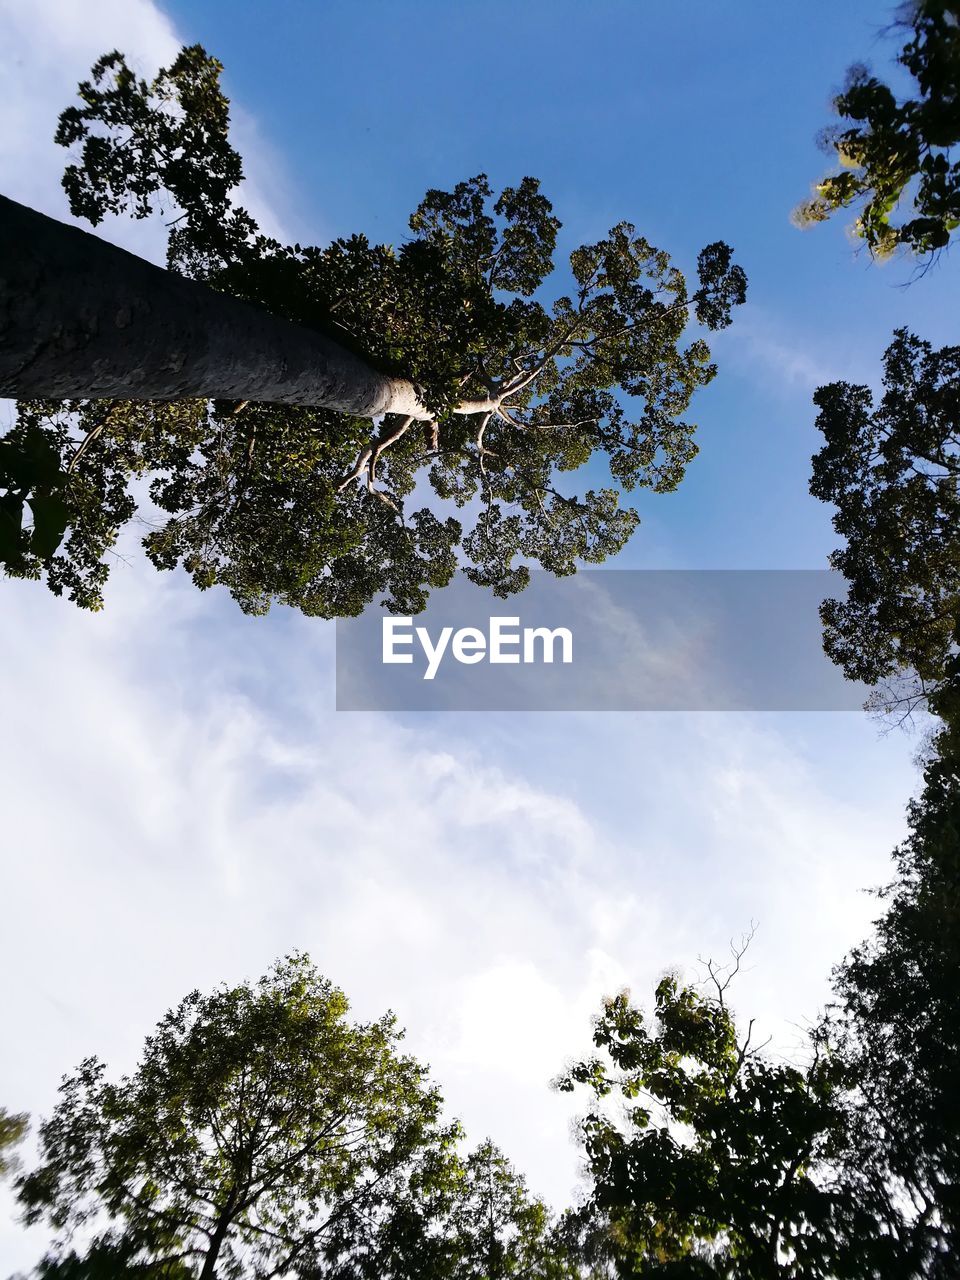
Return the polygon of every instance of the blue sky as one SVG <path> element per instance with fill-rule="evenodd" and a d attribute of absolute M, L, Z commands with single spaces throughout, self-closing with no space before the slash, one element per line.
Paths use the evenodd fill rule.
<path fill-rule="evenodd" d="M 754 919 L 761 926 L 734 1003 L 765 1026 L 785 1054 L 826 997 L 828 968 L 862 935 L 875 909 L 861 889 L 884 879 L 915 777 L 912 740 L 855 715 L 338 715 L 333 711 L 332 626 L 282 613 L 251 621 L 218 595 L 201 596 L 176 575 L 158 576 L 132 544 L 115 570 L 103 615 L 82 615 L 31 583 L 6 583 L 0 629 L 6 730 L 0 743 L 7 841 L 5 882 L 17 910 L 4 916 L 0 1018 L 17 1043 L 0 1066 L 0 1103 L 39 1114 L 52 1106 L 58 1077 L 91 1051 L 123 1071 L 160 1013 L 189 989 L 260 973 L 282 951 L 304 947 L 368 1017 L 392 1006 L 473 1136 L 493 1135 L 554 1203 L 565 1203 L 576 1181 L 567 1101 L 550 1094 L 546 1081 L 589 1041 L 589 1019 L 602 994 L 628 983 L 642 1000 L 668 965 L 695 972 L 698 954 L 717 956 Z M 907 289 L 908 268 L 870 265 L 837 224 L 798 233 L 788 215 L 825 164 L 813 141 L 848 63 L 861 58 L 886 66 L 885 6 L 873 4 L 480 3 L 154 3 L 150 0 L 0 0 L 0 190 L 65 218 L 54 120 L 97 55 L 120 46 L 150 75 L 184 43 L 200 41 L 223 60 L 249 180 L 244 197 L 263 222 L 307 243 L 358 230 L 394 242 L 424 191 L 485 170 L 498 185 L 536 174 L 564 224 L 562 248 L 599 237 L 624 217 L 689 269 L 704 242 L 728 239 L 751 278 L 750 300 L 714 345 L 721 374 L 695 404 L 702 451 L 677 495 L 641 499 L 644 524 L 618 562 L 621 566 L 819 568 L 834 541 L 827 511 L 807 494 L 815 385 L 838 376 L 874 383 L 891 329 L 903 323 L 940 342 L 955 338 L 950 262 Z M 44 1241 L 0 1219 L 0 1269 L 28 1264 Z M 155 259 L 163 254 L 159 228 L 112 223 L 102 233 Z"/>

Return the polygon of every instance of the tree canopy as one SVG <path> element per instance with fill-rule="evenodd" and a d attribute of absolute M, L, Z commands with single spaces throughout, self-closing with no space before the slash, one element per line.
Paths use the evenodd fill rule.
<path fill-rule="evenodd" d="M 398 1051 L 399 1033 L 391 1015 L 366 1025 L 349 1022 L 345 997 L 300 956 L 280 962 L 260 982 L 191 995 L 161 1020 L 133 1074 L 111 1084 L 102 1063 L 91 1057 L 63 1082 L 58 1108 L 39 1128 L 41 1163 L 18 1183 L 27 1222 L 45 1220 L 56 1233 L 55 1263 L 81 1225 L 95 1234 L 91 1248 L 134 1264 L 178 1265 L 193 1277 L 266 1276 L 294 1272 L 337 1250 L 340 1222 L 354 1213 L 378 1213 L 423 1157 L 438 1158 L 456 1135 L 439 1122 L 440 1098 L 418 1063 Z"/>
<path fill-rule="evenodd" d="M 339 1254 L 327 1258 L 315 1269 L 302 1272 L 305 1280 L 588 1280 L 576 1244 L 558 1226 L 544 1202 L 529 1193 L 524 1179 L 489 1138 L 466 1154 L 446 1152 L 441 1162 L 434 1162 L 429 1180 L 420 1176 L 409 1179 L 404 1194 L 395 1198 L 388 1211 L 375 1218 L 368 1214 L 352 1216 L 349 1230 L 341 1229 Z"/>
<path fill-rule="evenodd" d="M 152 1280 L 264 1280 L 279 1276 L 316 1280 L 572 1280 L 581 1275 L 547 1208 L 489 1140 L 463 1154 L 460 1125 L 441 1119 L 441 1097 L 421 1064 L 398 1050 L 402 1034 L 391 1014 L 365 1025 L 349 1021 L 346 998 L 300 954 L 278 962 L 259 982 L 192 993 L 160 1021 L 133 1073 L 112 1084 L 102 1063 L 91 1057 L 64 1080 L 55 1112 L 39 1126 L 40 1162 L 16 1184 L 27 1223 L 46 1222 L 53 1232 L 53 1245 L 35 1272 L 41 1280 L 103 1280 L 121 1274 Z M 12 1117 L 1 1131 L 21 1134 L 25 1117 Z"/>
<path fill-rule="evenodd" d="M 901 1275 L 954 1276 L 960 1247 L 960 754 L 941 745 L 941 751 L 927 766 L 922 794 L 908 806 L 910 834 L 895 854 L 897 875 L 880 895 L 886 906 L 872 937 L 853 950 L 835 972 L 837 1002 L 828 1019 L 829 1031 L 846 1063 L 850 1088 L 846 1100 L 849 1147 L 844 1170 L 856 1198 L 871 1205 L 878 1222 L 900 1239 Z"/>
<path fill-rule="evenodd" d="M 693 393 L 717 372 L 701 334 L 683 341 L 691 318 L 703 330 L 723 328 L 745 296 L 746 277 L 722 241 L 701 250 L 695 284 L 627 221 L 570 254 L 565 293 L 547 294 L 560 224 L 533 177 L 495 193 L 484 174 L 427 195 L 410 218 L 410 237 L 397 247 L 371 244 L 361 233 L 322 247 L 282 244 L 264 234 L 233 198 L 243 165 L 228 136 L 229 113 L 217 61 L 193 45 L 150 83 L 136 76 L 117 51 L 102 58 L 59 124 L 57 141 L 79 153 L 63 177 L 73 212 L 97 225 L 107 213 L 169 214 L 168 267 L 336 338 L 386 372 L 414 383 L 423 417 L 389 414 L 378 424 L 330 411 L 262 403 L 88 401 L 24 403 L 0 466 L 4 525 L 0 553 L 10 574 L 39 578 L 86 608 L 101 607 L 109 555 L 121 528 L 134 519 L 146 522 L 145 552 L 159 569 L 182 565 L 200 588 L 225 585 L 246 612 L 264 612 L 274 600 L 323 617 L 357 613 L 378 593 L 403 611 L 419 611 L 430 588 L 446 583 L 459 565 L 475 581 L 505 595 L 525 585 L 530 564 L 564 575 L 621 549 L 639 520 L 620 495 L 635 489 L 675 490 L 697 450 L 686 414 Z M 564 475 L 592 464 L 598 483 L 577 495 Z"/>
<path fill-rule="evenodd" d="M 833 524 L 847 542 L 831 555 L 831 563 L 847 578 L 848 598 L 824 603 L 825 649 L 848 677 L 883 687 L 880 704 L 907 710 L 943 685 L 960 636 L 960 347 L 937 348 L 901 329 L 885 353 L 882 397 L 877 403 L 868 387 L 839 382 L 819 388 L 814 398 L 820 412 L 816 422 L 826 441 L 813 461 L 812 494 L 837 506 Z"/>
<path fill-rule="evenodd" d="M 586 1198 L 556 1221 L 490 1139 L 464 1154 L 460 1126 L 441 1120 L 439 1095 L 415 1060 L 399 1055 L 395 1020 L 350 1024 L 345 998 L 300 955 L 281 961 L 258 983 L 190 995 L 158 1024 L 134 1073 L 112 1085 L 101 1062 L 90 1058 L 61 1086 L 61 1101 L 40 1129 L 40 1163 L 16 1183 L 27 1222 L 47 1222 L 55 1241 L 34 1272 L 39 1280 L 103 1280 L 121 1274 L 152 1280 L 293 1277 L 303 1280 L 594 1280 L 648 1276 L 738 1280 L 867 1280 L 952 1275 L 958 1225 L 957 998 L 957 769 L 940 761 L 928 771 L 926 795 L 911 808 L 912 836 L 899 854 L 899 878 L 875 939 L 854 951 L 836 974 L 837 1002 L 810 1032 L 806 1063 L 793 1066 L 754 1042 L 754 1022 L 739 1030 L 727 996 L 745 946 L 694 986 L 668 974 L 658 985 L 650 1019 L 625 992 L 605 1000 L 593 1032 L 598 1054 L 569 1067 L 556 1083 L 561 1090 L 586 1092 L 590 1107 L 576 1128 L 585 1155 Z"/>
<path fill-rule="evenodd" d="M 896 60 L 915 82 L 914 96 L 904 98 L 862 64 L 850 68 L 844 90 L 834 98 L 834 112 L 849 125 L 835 124 L 820 135 L 823 149 L 835 155 L 843 170 L 825 177 L 816 185 L 814 197 L 797 208 L 796 219 L 802 225 L 825 220 L 838 210 L 856 206 L 861 210 L 852 228 L 874 254 L 885 257 L 900 247 L 918 255 L 932 255 L 943 249 L 960 223 L 960 163 L 952 151 L 960 141 L 960 5 L 954 0 L 910 0 L 902 6 L 899 27 L 909 35 Z"/>
<path fill-rule="evenodd" d="M 606 1000 L 595 1024 L 594 1041 L 600 1054 L 574 1065 L 558 1082 L 562 1090 L 586 1089 L 593 1105 L 579 1124 L 589 1174 L 590 1199 L 577 1216 L 586 1255 L 604 1257 L 618 1277 L 845 1277 L 878 1276 L 891 1253 L 890 1238 L 877 1234 L 874 1219 L 843 1192 L 830 1164 L 844 1150 L 845 1132 L 841 1069 L 824 1040 L 812 1037 L 810 1061 L 802 1068 L 766 1056 L 752 1041 L 753 1023 L 740 1033 L 725 999 L 743 949 L 735 950 L 736 963 L 726 971 L 710 966 L 714 994 L 667 975 L 657 986 L 653 1017 L 649 1020 L 626 992 Z"/>

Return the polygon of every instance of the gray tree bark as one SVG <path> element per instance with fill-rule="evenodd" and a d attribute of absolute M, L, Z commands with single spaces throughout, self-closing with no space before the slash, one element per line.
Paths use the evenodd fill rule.
<path fill-rule="evenodd" d="M 221 398 L 320 407 L 369 418 L 397 412 L 423 421 L 431 417 L 409 382 L 385 376 L 331 338 L 158 267 L 79 228 L 62 223 L 0 195 L 0 396 L 15 398 L 170 400 L 185 398 Z M 462 414 L 483 411 L 487 402 L 468 402 L 458 408 Z"/>

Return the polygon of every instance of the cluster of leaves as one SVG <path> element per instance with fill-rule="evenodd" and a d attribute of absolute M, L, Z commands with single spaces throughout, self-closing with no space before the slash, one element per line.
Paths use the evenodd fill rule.
<path fill-rule="evenodd" d="M 862 1277 L 879 1274 L 890 1253 L 890 1241 L 876 1231 L 874 1220 L 830 1182 L 829 1164 L 845 1146 L 845 1119 L 840 1100 L 842 1069 L 818 1038 L 806 1069 L 771 1060 L 751 1044 L 752 1023 L 741 1040 L 724 997 L 727 984 L 711 969 L 717 992 L 713 997 L 668 975 L 658 984 L 652 1027 L 626 992 L 605 1002 L 593 1036 L 600 1055 L 577 1064 L 558 1082 L 561 1089 L 587 1088 L 595 1104 L 579 1125 L 591 1181 L 591 1199 L 577 1216 L 588 1254 L 606 1257 L 616 1276 L 729 1277 Z"/>
<path fill-rule="evenodd" d="M 443 1160 L 433 1160 L 429 1177 L 411 1177 L 405 1195 L 393 1199 L 388 1211 L 375 1218 L 353 1216 L 349 1230 L 340 1229 L 337 1256 L 330 1254 L 316 1271 L 304 1273 L 303 1280 L 523 1280 L 588 1280 L 575 1243 L 556 1225 L 543 1201 L 529 1194 L 524 1180 L 492 1141 L 486 1140 L 466 1156 L 446 1154 Z"/>
<path fill-rule="evenodd" d="M 65 147 L 79 146 L 80 159 L 65 168 L 63 183 L 73 213 L 97 226 L 107 214 L 131 213 L 136 218 L 148 217 L 165 193 L 174 193 L 182 212 L 169 237 L 168 260 L 195 278 L 206 278 L 226 260 L 231 260 L 257 232 L 251 216 L 231 204 L 231 192 L 243 178 L 241 158 L 228 141 L 229 104 L 220 87 L 221 64 L 198 46 L 184 47 L 170 67 L 161 70 L 151 83 L 136 75 L 118 50 L 104 55 L 93 65 L 91 79 L 78 85 L 81 106 L 70 106 L 61 114 L 54 140 Z"/>
<path fill-rule="evenodd" d="M 845 1162 L 846 1175 L 859 1202 L 870 1204 L 878 1222 L 899 1240 L 897 1275 L 944 1278 L 955 1275 L 960 1248 L 960 753 L 944 739 L 927 769 L 923 794 L 909 805 L 910 835 L 896 853 L 897 878 L 879 894 L 886 904 L 873 937 L 852 952 L 835 973 L 838 1003 L 830 1015 L 830 1032 L 839 1042 L 851 1085 L 848 1098 L 849 1155 Z"/>
<path fill-rule="evenodd" d="M 868 387 L 837 383 L 819 388 L 815 397 L 825 444 L 813 460 L 812 494 L 837 506 L 834 527 L 847 543 L 831 555 L 831 562 L 848 580 L 848 598 L 824 603 L 825 649 L 850 678 L 887 686 L 884 702 L 909 707 L 942 686 L 960 639 L 960 347 L 936 348 L 901 329 L 884 356 L 884 394 L 876 405 Z"/>
<path fill-rule="evenodd" d="M 746 278 L 719 241 L 700 252 L 694 289 L 668 258 L 626 223 L 570 254 L 572 292 L 541 301 L 560 226 L 534 178 L 495 195 L 483 174 L 445 191 L 431 190 L 410 219 L 411 237 L 397 249 L 354 236 L 324 248 L 283 245 L 259 233 L 249 215 L 230 202 L 242 165 L 228 140 L 228 106 L 219 86 L 220 65 L 195 45 L 150 84 L 132 74 L 119 52 L 102 59 L 79 92 L 84 105 L 64 112 L 57 140 L 82 150 L 64 178 L 73 211 L 95 223 L 109 212 L 144 217 L 160 206 L 179 212 L 167 245 L 169 267 L 335 337 L 391 376 L 412 381 L 430 418 L 422 422 L 388 416 L 373 433 L 369 423 L 329 412 L 272 405 L 70 405 L 75 431 L 64 435 L 61 406 L 23 406 L 24 415 L 60 448 L 63 463 L 83 444 L 84 494 L 158 470 L 148 490 L 155 507 L 172 517 L 147 538 L 147 552 L 161 568 L 184 564 L 200 586 L 225 584 L 246 610 L 263 611 L 273 599 L 325 616 L 356 612 L 379 592 L 407 611 L 421 608 L 428 588 L 446 583 L 458 562 L 474 580 L 503 595 L 526 584 L 530 563 L 562 575 L 619 551 L 639 521 L 636 512 L 620 505 L 622 490 L 674 490 L 696 452 L 693 424 L 683 419 L 693 394 L 717 372 L 702 337 L 682 345 L 691 315 L 704 329 L 722 329 L 745 296 Z M 99 604 L 105 530 L 122 524 L 124 506 L 117 501 L 98 523 L 71 506 L 76 485 L 65 486 L 72 534 L 55 565 L 35 556 L 28 569 L 48 568 L 51 584 L 83 604 Z M 577 496 L 567 491 L 561 477 L 592 462 L 614 482 Z M 410 495 L 426 502 L 430 503 L 408 512 Z M 115 425 L 90 434 L 107 415 Z M 464 519 L 435 511 L 452 505 Z"/>
<path fill-rule="evenodd" d="M 344 469 L 353 463 L 362 422 L 320 411 L 301 410 L 290 420 L 273 405 L 249 405 L 240 419 L 225 404 L 196 401 L 154 402 L 21 402 L 18 425 L 4 443 L 17 448 L 21 438 L 39 442 L 60 474 L 60 490 L 71 519 L 63 545 L 43 556 L 25 533 L 19 561 L 7 561 L 8 572 L 37 579 L 45 570 L 50 589 L 94 610 L 103 606 L 102 593 L 119 530 L 132 519 L 147 526 L 142 542 L 149 559 L 161 570 L 182 564 L 200 589 L 225 584 L 247 613 L 263 613 L 274 599 L 321 617 L 357 613 L 373 595 L 386 594 L 400 609 L 422 609 L 425 585 L 443 585 L 455 571 L 456 520 L 441 521 L 428 508 L 415 513 L 403 526 L 390 508 L 356 485 L 338 494 Z"/>
<path fill-rule="evenodd" d="M 315 1262 L 336 1232 L 338 1216 L 345 1204 L 357 1212 L 370 1205 L 421 1149 L 452 1141 L 438 1123 L 440 1100 L 418 1064 L 397 1052 L 399 1035 L 391 1016 L 363 1026 L 349 1023 L 345 998 L 299 957 L 291 957 L 260 981 L 204 996 L 195 991 L 161 1021 L 132 1076 L 110 1084 L 102 1064 L 90 1058 L 63 1084 L 58 1109 L 40 1128 L 41 1164 L 19 1183 L 28 1222 L 46 1218 L 64 1243 L 84 1223 L 103 1228 L 97 1243 L 105 1250 L 122 1248 L 145 1261 L 175 1260 L 223 1275 L 268 1274 Z"/>
<path fill-rule="evenodd" d="M 51 435 L 27 415 L 21 415 L 14 429 L 0 441 L 0 538 L 0 562 L 13 574 L 24 577 L 39 576 L 39 567 L 53 556 L 60 544 L 71 516 L 66 489 L 68 478 L 62 469 L 60 451 L 52 444 Z M 25 508 L 30 508 L 30 525 L 24 525 Z"/>
<path fill-rule="evenodd" d="M 796 217 L 801 224 L 826 220 L 838 209 L 861 205 L 854 229 L 876 255 L 885 256 L 902 247 L 923 256 L 943 249 L 960 223 L 960 164 L 952 150 L 960 141 L 960 5 L 954 0 L 911 0 L 904 23 L 910 34 L 897 59 L 916 82 L 917 96 L 900 100 L 891 88 L 861 65 L 851 68 L 846 86 L 834 101 L 835 112 L 852 126 L 837 125 L 822 134 L 824 148 L 835 153 L 844 171 L 827 176 L 816 186 L 814 198 L 797 209 Z M 905 205 L 900 222 L 890 220 Z"/>
<path fill-rule="evenodd" d="M 348 1021 L 346 999 L 300 955 L 281 961 L 258 983 L 190 995 L 159 1023 L 134 1073 L 113 1085 L 100 1062 L 90 1058 L 62 1084 L 60 1103 L 40 1129 L 41 1159 L 17 1184 L 27 1222 L 47 1221 L 55 1242 L 36 1273 L 45 1280 L 92 1280 L 117 1274 L 178 1280 L 283 1276 L 312 1280 L 510 1280 L 572 1280 L 579 1275 L 554 1230 L 549 1214 L 491 1142 L 461 1156 L 459 1127 L 440 1120 L 440 1098 L 421 1065 L 398 1051 L 401 1036 L 391 1015 L 362 1026 Z M 71 1244 L 80 1229 L 87 1242 L 79 1253 Z"/>

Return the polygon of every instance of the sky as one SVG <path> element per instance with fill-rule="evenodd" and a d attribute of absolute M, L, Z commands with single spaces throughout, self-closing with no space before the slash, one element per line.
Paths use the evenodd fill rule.
<path fill-rule="evenodd" d="M 113 570 L 103 614 L 83 614 L 34 583 L 3 583 L 0 666 L 4 674 L 0 772 L 4 821 L 0 1105 L 49 1114 L 61 1076 L 93 1052 L 117 1074 L 133 1067 L 145 1034 L 188 990 L 259 976 L 278 955 L 303 948 L 367 1019 L 392 1008 L 473 1140 L 492 1135 L 545 1198 L 560 1207 L 576 1192 L 578 1156 L 569 1134 L 577 1103 L 550 1091 L 549 1080 L 586 1047 L 600 998 L 627 985 L 642 1002 L 668 967 L 696 977 L 699 957 L 724 957 L 729 939 L 759 925 L 732 1003 L 790 1057 L 829 994 L 829 970 L 866 932 L 877 905 L 863 890 L 886 880 L 915 776 L 916 741 L 857 714 L 353 714 L 334 711 L 333 625 L 279 611 L 251 620 L 219 593 L 199 594 L 181 575 L 158 575 L 133 545 Z M 814 142 L 850 62 L 889 63 L 885 7 L 870 3 L 642 3 L 638 0 L 304 3 L 120 0 L 0 0 L 0 191 L 66 220 L 59 179 L 65 157 L 51 142 L 57 116 L 100 53 L 120 47 L 146 75 L 198 40 L 221 59 L 247 175 L 243 199 L 266 229 L 306 244 L 357 231 L 396 244 L 423 191 L 484 171 L 497 187 L 536 174 L 562 222 L 562 253 L 625 219 L 691 269 L 703 243 L 727 239 L 750 276 L 749 302 L 713 344 L 720 375 L 695 403 L 701 451 L 677 494 L 641 499 L 642 524 L 615 567 L 820 569 L 835 542 L 828 510 L 807 494 L 816 385 L 837 378 L 877 385 L 882 351 L 899 324 L 941 343 L 952 337 L 951 262 L 912 283 L 908 266 L 872 264 L 837 223 L 800 233 L 788 216 L 826 165 Z M 22 1231 L 7 1200 L 0 1218 L 0 1275 L 33 1262 L 46 1243 L 43 1231 Z M 99 233 L 159 261 L 162 227 L 111 221 Z"/>

